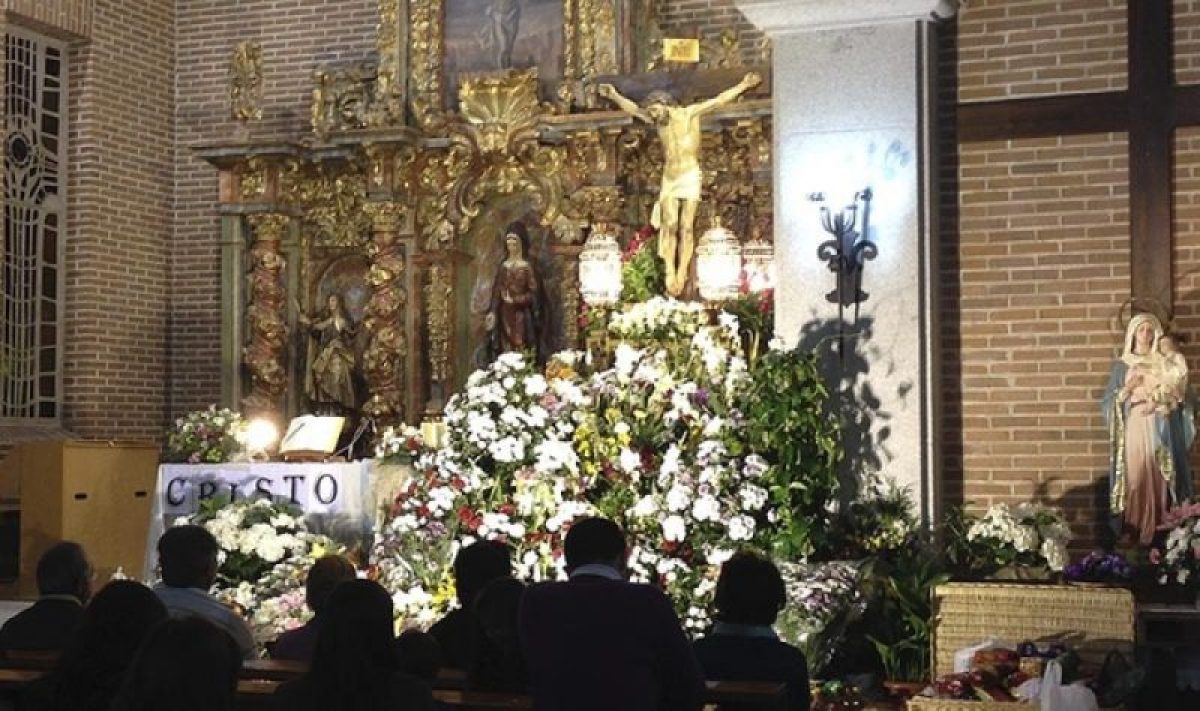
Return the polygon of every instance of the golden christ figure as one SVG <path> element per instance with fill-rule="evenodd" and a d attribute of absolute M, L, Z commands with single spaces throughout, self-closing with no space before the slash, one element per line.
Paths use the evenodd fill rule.
<path fill-rule="evenodd" d="M 733 102 L 746 91 L 760 84 L 763 79 L 756 73 L 747 73 L 737 85 L 712 98 L 686 106 L 679 106 L 673 97 L 665 91 L 655 91 L 646 97 L 644 109 L 621 94 L 610 83 L 599 86 L 600 95 L 613 101 L 620 109 L 636 118 L 656 126 L 663 146 L 664 162 L 660 193 L 651 221 L 658 230 L 658 251 L 666 265 L 666 288 L 671 296 L 679 297 L 685 288 L 695 247 L 694 221 L 700 201 L 703 176 L 699 159 L 701 144 L 701 118 L 705 113 Z"/>

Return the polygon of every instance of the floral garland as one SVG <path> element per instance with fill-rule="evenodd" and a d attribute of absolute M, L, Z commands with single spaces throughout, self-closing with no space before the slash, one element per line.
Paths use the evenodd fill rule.
<path fill-rule="evenodd" d="M 305 603 L 304 581 L 310 567 L 319 557 L 345 552 L 340 545 L 328 537 L 310 532 L 297 508 L 262 498 L 230 502 L 216 498 L 205 501 L 195 515 L 179 519 L 176 523 L 201 525 L 214 535 L 220 549 L 217 579 L 213 592 L 218 599 L 246 611 L 257 641 L 260 645 L 274 639 L 282 632 L 303 625 L 312 615 Z"/>

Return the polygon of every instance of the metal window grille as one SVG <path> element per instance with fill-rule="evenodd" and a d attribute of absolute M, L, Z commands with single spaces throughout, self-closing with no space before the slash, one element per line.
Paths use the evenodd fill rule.
<path fill-rule="evenodd" d="M 63 265 L 65 227 L 66 47 L 44 37 L 10 28 L 6 35 L 4 173 L 4 233 L 0 269 L 0 419 L 57 420 L 60 414 L 62 343 Z"/>

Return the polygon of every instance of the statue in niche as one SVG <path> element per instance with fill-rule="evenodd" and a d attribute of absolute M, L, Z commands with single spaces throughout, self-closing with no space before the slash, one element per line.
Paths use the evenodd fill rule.
<path fill-rule="evenodd" d="M 1165 334 L 1158 317 L 1145 313 L 1132 317 L 1126 330 L 1121 355 L 1113 364 L 1103 401 L 1103 411 L 1108 427 L 1110 442 L 1110 513 L 1116 534 L 1128 533 L 1143 545 L 1150 545 L 1169 507 L 1189 501 L 1193 487 L 1189 456 L 1195 433 L 1191 400 L 1187 382 L 1187 365 L 1173 338 Z"/>
<path fill-rule="evenodd" d="M 354 382 L 357 360 L 352 345 L 358 328 L 350 319 L 339 294 L 333 293 L 328 296 L 325 312 L 314 318 L 301 312 L 298 317 L 300 322 L 309 332 L 309 358 L 305 373 L 305 395 L 317 409 L 327 408 L 336 410 L 337 414 L 348 414 L 356 411 L 358 403 Z"/>
<path fill-rule="evenodd" d="M 494 60 L 494 68 L 498 70 L 513 68 L 512 54 L 519 29 L 521 14 L 521 0 L 490 0 L 484 11 L 486 25 L 481 29 L 480 38 L 482 46 Z"/>
<path fill-rule="evenodd" d="M 490 302 L 484 323 L 487 335 L 487 362 L 493 361 L 502 352 L 525 352 L 533 354 L 538 363 L 543 362 L 546 355 L 540 345 L 543 330 L 544 302 L 542 298 L 542 286 L 535 268 L 530 260 L 530 238 L 524 224 L 516 222 L 508 226 L 504 233 L 504 257 L 497 269 L 492 285 Z"/>
<path fill-rule="evenodd" d="M 701 119 L 704 114 L 733 102 L 745 92 L 761 83 L 761 77 L 753 72 L 745 75 L 738 84 L 715 97 L 686 106 L 679 106 L 672 95 L 664 91 L 654 91 L 647 96 L 644 108 L 622 95 L 610 83 L 599 86 L 599 95 L 612 101 L 623 111 L 657 128 L 664 154 L 664 164 L 659 197 L 651 218 L 651 224 L 658 229 L 658 251 L 666 266 L 666 285 L 669 295 L 679 297 L 685 288 L 695 247 L 694 222 L 700 202 L 703 177 L 699 159 L 702 142 Z"/>

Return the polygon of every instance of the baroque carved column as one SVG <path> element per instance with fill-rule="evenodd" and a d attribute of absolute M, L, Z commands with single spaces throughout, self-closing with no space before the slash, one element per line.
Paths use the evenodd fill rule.
<path fill-rule="evenodd" d="M 423 288 L 426 313 L 426 332 L 429 370 L 430 398 L 426 405 L 426 414 L 439 414 L 442 410 L 451 385 L 452 292 L 452 269 L 444 258 L 440 258 L 430 264 L 427 271 L 428 276 Z"/>
<path fill-rule="evenodd" d="M 248 341 L 243 350 L 243 361 L 248 369 L 250 378 L 249 391 L 241 405 L 247 413 L 277 414 L 281 408 L 283 395 L 287 387 L 287 372 L 285 367 L 287 332 L 284 316 L 286 301 L 283 280 L 285 262 L 281 250 L 281 244 L 290 224 L 291 216 L 275 213 L 249 215 L 248 219 L 253 231 L 253 241 L 250 251 L 251 269 L 247 315 Z"/>
<path fill-rule="evenodd" d="M 363 372 L 371 395 L 364 407 L 364 414 L 377 419 L 382 424 L 393 424 L 405 418 L 405 364 L 407 360 L 408 342 L 403 322 L 408 296 L 404 287 L 405 255 L 400 239 L 400 231 L 406 208 L 393 202 L 372 202 L 363 206 L 372 221 L 372 238 L 367 250 L 371 265 L 367 279 L 371 294 L 365 309 L 364 325 L 370 337 L 363 359 Z"/>

